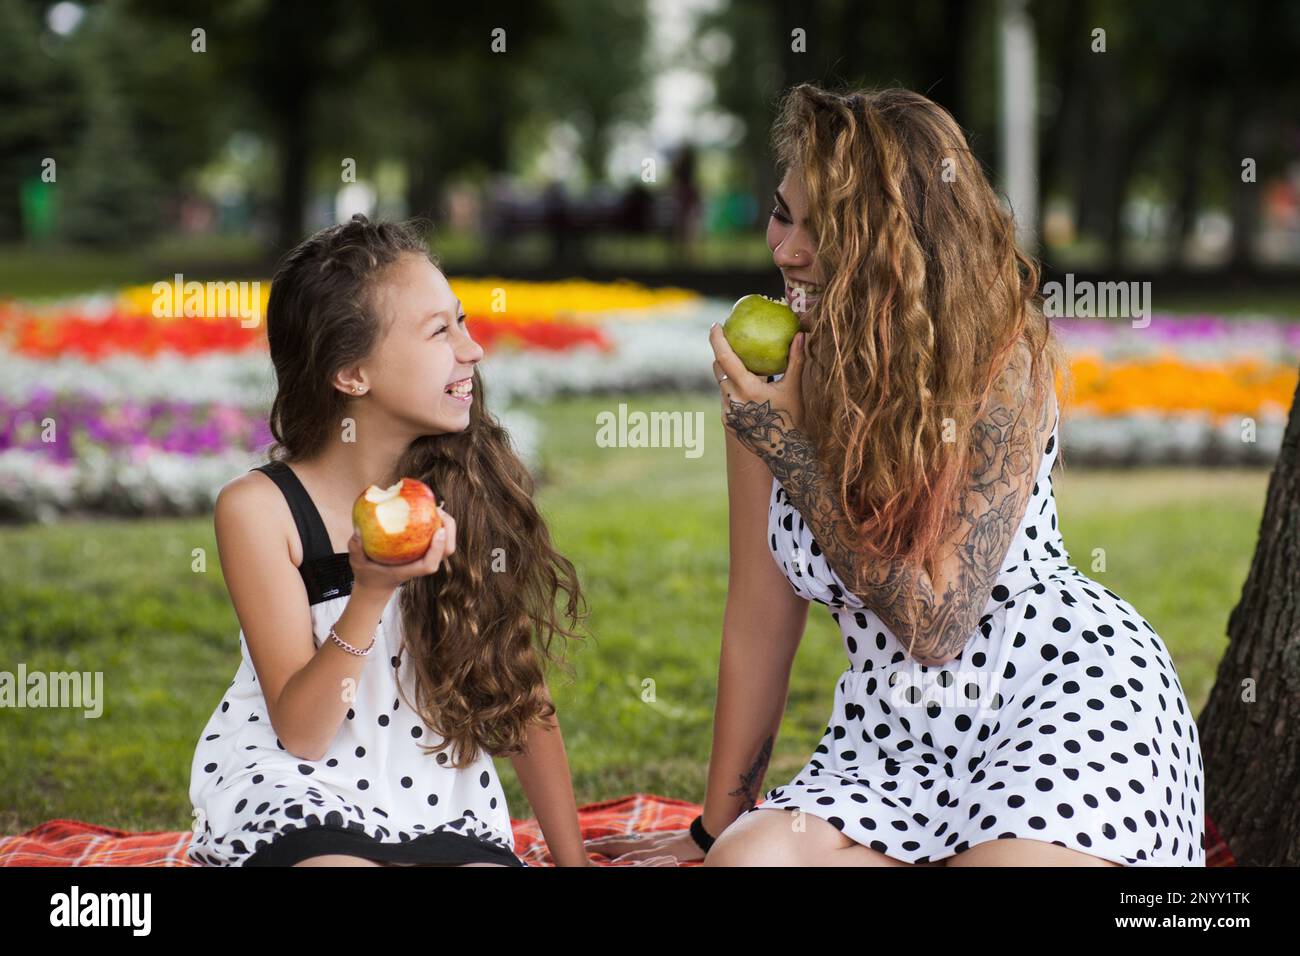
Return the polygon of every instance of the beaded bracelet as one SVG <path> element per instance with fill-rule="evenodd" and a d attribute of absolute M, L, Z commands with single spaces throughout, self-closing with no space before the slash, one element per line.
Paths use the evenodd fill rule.
<path fill-rule="evenodd" d="M 373 636 L 369 645 L 363 650 L 354 647 L 341 639 L 337 633 L 334 625 L 331 625 L 328 636 L 332 640 L 346 651 L 357 656 L 364 656 L 369 655 L 374 646 L 375 640 Z"/>

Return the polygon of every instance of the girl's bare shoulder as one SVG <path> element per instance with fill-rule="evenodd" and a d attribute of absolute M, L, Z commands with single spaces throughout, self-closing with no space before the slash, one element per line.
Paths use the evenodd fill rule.
<path fill-rule="evenodd" d="M 222 486 L 217 495 L 214 507 L 214 521 L 219 541 L 223 536 L 234 541 L 254 543 L 264 547 L 281 544 L 295 567 L 300 565 L 302 560 L 301 546 L 288 505 L 278 485 L 263 472 L 254 469 L 232 478 Z"/>

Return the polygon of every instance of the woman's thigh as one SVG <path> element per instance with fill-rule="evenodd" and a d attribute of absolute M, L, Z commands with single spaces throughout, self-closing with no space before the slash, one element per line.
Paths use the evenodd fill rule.
<path fill-rule="evenodd" d="M 909 864 L 857 843 L 824 819 L 811 814 L 784 809 L 759 807 L 760 812 L 743 813 L 716 840 L 703 863 L 707 866 L 941 866 L 943 861 L 920 864 Z"/>
<path fill-rule="evenodd" d="M 374 861 L 356 856 L 343 854 L 323 854 L 304 859 L 293 866 L 378 866 L 383 864 Z"/>
<path fill-rule="evenodd" d="M 407 866 L 430 867 L 471 866 L 506 866 L 506 864 L 497 863 L 488 861 L 477 861 L 459 864 L 451 863 L 442 864 L 440 863 L 412 863 L 384 862 L 379 865 L 387 866 Z"/>
<path fill-rule="evenodd" d="M 1121 864 L 1045 841 L 1016 838 L 1005 838 L 984 842 L 947 858 L 945 862 L 949 866 L 1119 866 Z"/>
<path fill-rule="evenodd" d="M 411 864 L 383 861 L 376 861 L 351 855 L 341 854 L 326 854 L 307 858 L 293 865 L 298 866 L 504 866 L 505 864 L 489 862 L 474 862 L 462 864 Z"/>

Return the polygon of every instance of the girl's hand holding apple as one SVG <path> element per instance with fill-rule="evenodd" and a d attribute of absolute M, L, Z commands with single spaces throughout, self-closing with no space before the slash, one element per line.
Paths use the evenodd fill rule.
<path fill-rule="evenodd" d="M 378 563 L 366 555 L 360 534 L 355 531 L 348 544 L 349 559 L 356 585 L 375 590 L 392 590 L 409 579 L 433 573 L 439 570 L 443 560 L 455 551 L 455 522 L 448 514 L 441 512 L 443 526 L 433 536 L 425 554 L 417 560 L 398 565 Z"/>
<path fill-rule="evenodd" d="M 444 559 L 455 552 L 455 520 L 438 505 L 431 489 L 416 479 L 405 478 L 385 490 L 372 484 L 354 503 L 353 514 L 354 533 L 347 546 L 355 585 L 378 590 L 392 590 L 407 580 L 439 571 Z"/>

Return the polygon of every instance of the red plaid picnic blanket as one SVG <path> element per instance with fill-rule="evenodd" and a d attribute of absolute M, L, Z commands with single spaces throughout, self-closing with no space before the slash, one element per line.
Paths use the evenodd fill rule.
<path fill-rule="evenodd" d="M 185 853 L 192 834 L 188 831 L 131 832 L 72 820 L 56 819 L 45 822 L 20 835 L 0 837 L 0 866 L 189 866 Z M 583 838 L 684 829 L 701 809 L 700 805 L 681 800 L 646 794 L 634 794 L 578 807 Z M 536 819 L 512 820 L 517 854 L 530 865 L 553 866 Z M 1207 814 L 1206 821 L 1207 866 L 1236 866 L 1231 854 Z M 596 863 L 608 866 L 608 859 L 593 853 Z M 697 866 L 699 861 L 690 861 L 682 865 Z"/>

